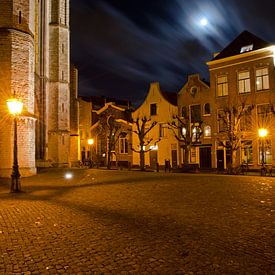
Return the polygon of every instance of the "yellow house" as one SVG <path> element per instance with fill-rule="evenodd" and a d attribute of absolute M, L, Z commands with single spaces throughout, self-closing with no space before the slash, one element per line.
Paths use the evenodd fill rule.
<path fill-rule="evenodd" d="M 173 117 L 177 115 L 178 110 L 177 103 L 177 94 L 175 93 L 161 92 L 159 83 L 151 83 L 149 91 L 144 102 L 131 114 L 134 122 L 138 119 L 146 118 L 147 120 L 145 127 L 145 133 L 154 123 L 155 125 L 148 132 L 145 136 L 145 142 L 144 146 L 145 156 L 145 165 L 155 169 L 156 169 L 159 164 L 159 167 L 165 167 L 165 161 L 170 162 L 171 167 L 177 167 L 179 163 L 178 143 L 173 133 L 168 127 L 168 123 L 173 121 Z M 138 136 L 135 132 L 137 130 L 137 124 L 133 123 L 133 137 L 132 141 L 133 155 L 133 165 L 140 165 L 140 144 Z"/>

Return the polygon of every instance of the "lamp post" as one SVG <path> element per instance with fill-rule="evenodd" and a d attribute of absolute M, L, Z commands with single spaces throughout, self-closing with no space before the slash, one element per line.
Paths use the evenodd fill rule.
<path fill-rule="evenodd" d="M 93 158 L 92 147 L 93 143 L 94 145 L 94 139 L 93 138 L 89 138 L 88 140 L 88 144 L 90 148 L 89 147 L 90 151 L 90 160 L 91 162 Z"/>
<path fill-rule="evenodd" d="M 265 143 L 264 145 L 265 141 L 265 136 L 266 138 L 268 131 L 267 133 L 267 129 L 263 128 L 260 128 L 258 131 L 259 136 L 261 141 L 261 163 L 262 167 L 261 170 L 261 174 L 262 176 L 265 172 Z"/>
<path fill-rule="evenodd" d="M 23 103 L 17 99 L 13 98 L 7 100 L 7 104 L 10 114 L 12 114 L 14 118 L 14 139 L 13 158 L 13 162 L 11 178 L 11 192 L 21 192 L 20 174 L 19 169 L 18 161 L 17 142 L 17 116 L 21 114 L 23 106 Z"/>

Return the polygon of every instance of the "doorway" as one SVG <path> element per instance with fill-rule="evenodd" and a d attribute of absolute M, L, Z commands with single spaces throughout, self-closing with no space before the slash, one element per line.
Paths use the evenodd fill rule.
<path fill-rule="evenodd" d="M 202 147 L 199 149 L 200 159 L 200 168 L 203 169 L 211 169 L 211 147 Z"/>
<path fill-rule="evenodd" d="M 223 171 L 224 169 L 224 151 L 223 149 L 219 149 L 218 151 L 217 149 L 217 170 L 219 171 Z"/>

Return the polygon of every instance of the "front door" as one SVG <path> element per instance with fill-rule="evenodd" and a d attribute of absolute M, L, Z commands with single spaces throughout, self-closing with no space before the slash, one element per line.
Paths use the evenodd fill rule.
<path fill-rule="evenodd" d="M 152 169 L 156 169 L 157 165 L 157 150 L 151 150 L 150 153 L 150 166 Z"/>
<path fill-rule="evenodd" d="M 219 171 L 223 171 L 224 169 L 224 151 L 223 149 L 219 149 L 218 151 L 217 149 L 217 170 Z"/>
<path fill-rule="evenodd" d="M 211 167 L 211 147 L 201 147 L 199 151 L 200 155 L 200 168 L 205 169 L 210 169 Z"/>
<path fill-rule="evenodd" d="M 173 150 L 171 151 L 172 155 L 172 167 L 177 167 L 177 150 Z"/>

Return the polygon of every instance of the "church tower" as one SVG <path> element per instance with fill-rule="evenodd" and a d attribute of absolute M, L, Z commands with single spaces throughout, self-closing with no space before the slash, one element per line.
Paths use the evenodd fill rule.
<path fill-rule="evenodd" d="M 47 119 L 48 131 L 48 158 L 54 166 L 69 166 L 70 132 L 70 59 L 69 12 L 69 0 L 50 0 L 50 7 L 49 38 L 49 72 L 48 95 L 48 115 Z"/>
<path fill-rule="evenodd" d="M 18 120 L 18 160 L 20 168 L 20 172 L 22 176 L 32 175 L 36 173 L 35 162 L 35 129 L 34 106 L 34 44 L 35 22 L 35 0 L 24 1 L 20 0 L 1 0 L 0 3 L 0 176 L 10 176 L 13 159 L 13 120 L 9 114 L 6 105 L 7 98 L 15 97 L 23 102 L 23 111 Z"/>

